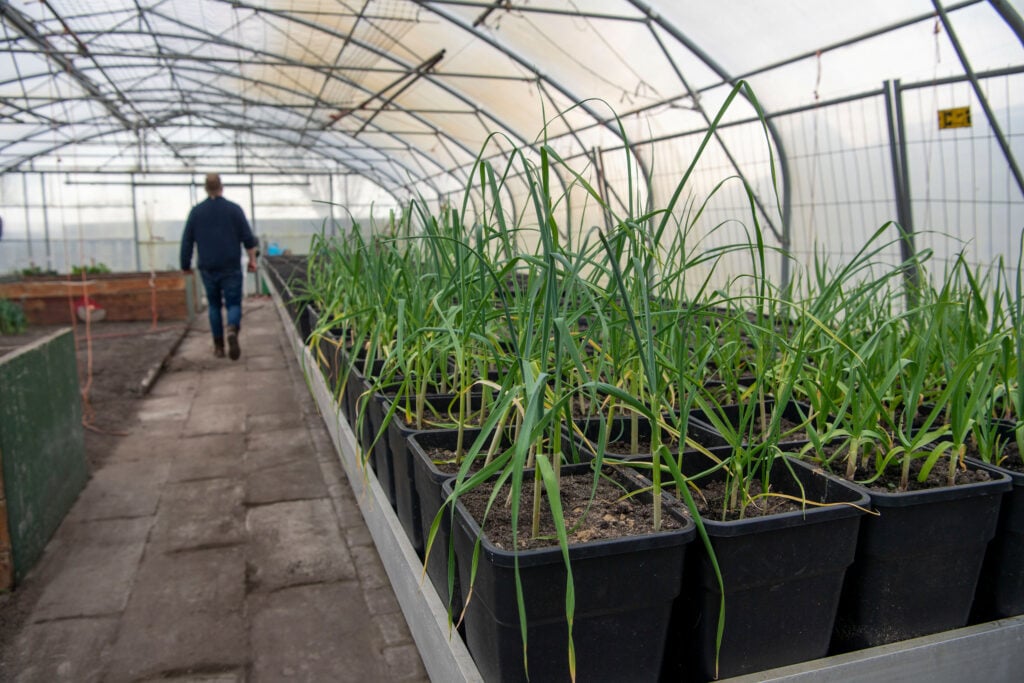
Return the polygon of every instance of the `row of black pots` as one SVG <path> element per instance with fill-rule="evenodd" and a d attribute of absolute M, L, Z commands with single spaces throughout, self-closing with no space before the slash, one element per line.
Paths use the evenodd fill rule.
<path fill-rule="evenodd" d="M 830 652 L 840 653 L 961 627 L 966 624 L 1024 614 L 1024 474 L 975 462 L 970 466 L 991 471 L 991 481 L 953 487 L 905 493 L 884 493 L 853 485 L 870 497 L 872 510 L 879 513 L 864 520 L 857 557 L 847 576 Z M 702 413 L 695 411 L 690 422 L 690 436 L 715 451 L 715 438 L 703 435 Z M 783 416 L 798 424 L 811 412 L 809 406 L 793 402 L 784 409 Z M 783 448 L 798 447 L 807 441 L 793 438 Z M 888 602 L 877 597 L 890 596 Z M 764 407 L 774 408 L 769 400 Z"/>
<path fill-rule="evenodd" d="M 858 554 L 892 558 L 887 566 L 880 560 L 853 566 L 844 597 L 832 651 L 839 652 L 885 644 L 907 638 L 953 629 L 968 623 L 978 623 L 1024 614 L 1024 473 L 971 460 L 973 466 L 997 471 L 996 481 L 914 494 L 871 492 L 872 507 L 880 513 L 880 518 L 868 518 Z M 860 604 L 854 597 L 868 588 L 910 596 L 910 601 L 900 605 Z M 792 400 L 783 410 L 783 417 L 799 425 L 813 413 L 810 406 Z M 779 445 L 784 450 L 797 450 L 808 441 L 795 433 Z M 914 539 L 899 552 L 892 552 L 888 536 L 904 537 L 904 533 Z M 1000 425 L 1002 439 L 1013 441 L 1015 424 L 1006 422 Z M 944 572 L 931 572 L 921 581 L 917 576 L 922 567 L 943 566 Z M 933 505 L 943 508 L 942 514 L 949 524 L 929 523 L 936 515 Z M 735 422 L 738 407 L 725 407 L 724 418 Z M 897 576 L 907 577 L 899 588 L 885 587 Z M 932 618 L 903 617 L 901 611 L 914 615 L 927 612 Z M 943 543 L 943 539 L 963 537 L 967 542 Z M 702 412 L 693 413 L 698 420 L 710 421 Z M 763 403 L 766 410 L 775 408 L 770 398 Z M 909 620 L 917 625 L 903 629 L 900 625 Z M 953 593 L 948 592 L 951 585 L 960 587 Z M 929 530 L 923 535 L 914 533 L 919 529 Z M 760 405 L 754 415 L 759 419 Z M 978 563 L 984 561 L 979 575 Z"/>
<path fill-rule="evenodd" d="M 906 559 L 899 552 L 908 547 L 898 541 L 890 545 L 889 538 L 902 526 L 914 529 L 926 519 L 935 527 L 935 511 L 908 494 L 872 494 L 876 509 L 890 508 L 883 515 L 890 522 L 862 535 L 862 553 L 878 557 L 878 562 L 864 560 L 852 566 L 838 613 L 826 609 L 826 625 L 819 624 L 817 643 L 803 630 L 771 643 L 759 653 L 746 636 L 738 635 L 734 645 L 727 638 L 722 645 L 725 666 L 718 675 L 735 675 L 810 659 L 832 652 L 867 647 L 962 626 L 966 623 L 978 575 L 978 565 L 994 529 L 994 518 L 999 509 L 998 497 L 991 494 L 1005 479 L 956 489 L 956 497 L 971 490 L 973 501 L 942 507 L 959 508 L 960 528 L 941 535 L 932 550 L 914 549 Z M 419 553 L 441 502 L 437 493 L 425 515 L 420 509 L 423 478 L 436 489 L 443 475 L 425 466 L 418 469 L 410 450 L 401 447 L 415 431 L 396 427 L 401 421 L 392 421 L 387 440 L 390 452 L 376 466 L 392 481 L 399 518 Z M 442 528 L 428 562 L 428 575 L 445 603 L 451 595 L 452 613 L 458 615 L 461 602 L 460 591 L 449 592 L 449 585 L 459 580 L 447 572 L 448 539 Z M 674 675 L 698 662 L 702 678 L 713 676 L 713 636 L 705 633 L 700 652 L 671 650 L 666 665 Z M 937 577 L 930 590 L 918 578 L 922 566 L 932 566 L 933 561 L 950 570 L 931 573 Z M 695 618 L 709 620 L 712 613 L 717 615 L 717 596 L 706 597 Z M 676 623 L 693 623 L 695 602 L 676 609 Z M 875 600 L 879 585 L 888 594 L 910 593 L 910 599 Z M 842 573 L 836 576 L 817 579 L 844 586 Z M 692 419 L 694 433 L 708 430 L 698 419 Z M 751 610 L 743 609 L 745 624 L 756 624 L 758 620 L 749 618 Z M 702 639 L 690 634 L 680 642 L 700 643 Z M 942 605 L 941 609 L 922 610 L 913 604 L 923 605 Z M 764 611 L 769 619 L 780 613 L 775 606 Z M 453 397 L 435 397 L 439 409 Z M 714 438 L 698 438 L 706 446 L 715 446 Z M 973 539 L 973 547 L 964 548 L 961 539 Z M 757 591 L 777 595 L 777 587 Z M 832 615 L 839 614 L 833 635 Z M 811 617 L 801 616 L 800 625 L 806 625 Z M 739 634 L 741 629 L 732 628 L 726 634 Z M 376 426 L 370 428 L 367 440 L 375 433 Z M 726 657 L 733 649 L 740 657 Z M 873 528 L 877 524 L 873 518 L 866 524 Z M 467 613 L 467 625 L 475 621 Z M 922 620 L 917 618 L 923 611 L 927 616 Z M 950 593 L 959 587 L 957 598 Z"/>
<path fill-rule="evenodd" d="M 726 622 L 718 676 L 738 675 L 807 660 L 834 653 L 957 628 L 966 624 L 986 546 L 995 533 L 1001 495 L 1009 488 L 1007 475 L 992 469 L 992 481 L 947 489 L 899 494 L 879 494 L 811 469 L 819 481 L 827 481 L 834 491 L 818 498 L 806 481 L 803 489 L 811 500 L 836 500 L 835 490 L 852 490 L 861 507 L 873 507 L 879 514 L 860 521 L 855 507 L 819 508 L 782 519 L 767 518 L 737 522 L 705 522 L 726 584 Z M 706 552 L 691 553 L 686 575 L 701 589 L 681 591 L 674 610 L 665 666 L 668 680 L 684 680 L 688 675 L 707 680 L 714 676 L 715 623 L 721 596 Z M 824 511 L 836 516 L 841 510 L 847 529 L 815 525 Z M 431 580 L 447 590 L 447 570 L 434 570 Z M 411 441 L 442 439 L 442 433 L 414 436 Z M 908 544 L 901 531 L 919 540 Z M 474 622 L 467 612 L 468 635 Z M 435 495 L 434 505 L 439 507 L 441 495 Z M 434 472 L 434 487 L 441 477 Z"/>
<path fill-rule="evenodd" d="M 806 522 L 777 528 L 768 544 L 759 548 L 753 534 L 730 522 L 705 522 L 721 568 L 724 558 L 740 558 L 740 565 L 756 568 L 748 585 L 735 570 L 722 569 L 726 585 L 726 622 L 718 676 L 735 675 L 956 628 L 966 624 L 973 605 L 975 621 L 1024 613 L 1022 568 L 1024 555 L 1024 475 L 993 470 L 993 481 L 947 489 L 899 494 L 878 494 L 811 470 L 834 489 L 850 487 L 856 496 L 865 496 L 878 515 L 862 519 L 853 506 L 819 508 L 832 512 L 843 509 L 846 529 L 839 533 Z M 445 498 L 440 488 L 451 475 L 441 471 L 422 452 L 422 442 L 444 438 L 445 432 L 424 433 L 402 427 L 394 419 L 389 425 L 387 439 L 376 439 L 374 466 L 411 541 L 419 553 Z M 692 552 L 682 575 L 695 581 L 700 590 L 680 589 L 671 609 L 672 623 L 664 664 L 666 677 L 676 681 L 697 671 L 696 678 L 714 677 L 714 630 L 721 596 L 705 552 Z M 483 598 L 487 580 L 478 573 L 471 606 L 466 614 L 467 640 L 487 680 L 520 680 L 522 652 L 517 613 L 499 616 L 494 605 L 516 605 L 507 597 L 493 597 L 493 605 Z M 456 617 L 462 612 L 462 585 L 469 582 L 462 551 L 476 524 L 457 511 L 457 523 L 446 517 L 439 525 L 426 568 L 432 584 Z M 364 420 L 363 446 L 372 443 L 388 404 L 365 395 L 371 381 L 360 377 L 366 370 L 355 361 L 344 400 L 351 420 L 361 396 L 376 418 Z M 535 650 L 539 641 L 557 643 L 557 637 L 529 637 L 531 678 L 544 669 L 541 662 L 551 658 L 556 672 L 564 665 L 565 638 L 546 656 Z M 779 615 L 797 615 L 792 633 L 756 617 L 760 608 L 742 603 L 747 597 L 770 601 L 762 611 L 765 619 L 778 621 Z M 601 651 L 628 652 L 617 646 L 590 654 L 577 649 L 577 662 L 593 662 L 605 673 Z M 794 545 L 792 537 L 804 525 L 813 530 L 808 546 Z M 808 561 L 822 556 L 832 562 L 828 568 L 811 569 Z M 812 598 L 814 588 L 832 587 L 834 598 Z M 493 579 L 490 590 L 508 589 L 513 583 L 506 579 Z M 449 554 L 453 548 L 461 566 L 449 575 Z M 697 416 L 690 421 L 695 432 L 710 428 Z M 807 414 L 805 408 L 787 407 L 795 420 Z M 826 550 L 825 540 L 846 542 L 839 549 Z M 565 583 L 554 578 L 541 582 L 550 590 Z M 800 520 L 815 520 L 816 509 L 799 514 Z M 713 437 L 697 439 L 707 447 L 719 446 Z M 488 633 L 479 633 L 476 626 L 492 622 L 496 618 Z M 550 594 L 541 603 L 564 604 L 564 596 L 552 601 Z M 909 544 L 899 533 L 908 530 L 916 541 Z M 447 538 L 451 528 L 457 531 L 453 547 Z M 794 582 L 793 598 L 782 588 Z M 764 519 L 745 521 L 776 527 Z M 943 523 L 938 516 L 949 513 L 951 521 Z M 637 672 L 634 655 L 629 677 Z M 596 635 L 575 642 L 599 641 Z M 983 580 L 977 581 L 985 557 Z M 502 662 L 490 675 L 494 662 Z"/>
<path fill-rule="evenodd" d="M 901 493 L 880 492 L 859 487 L 870 495 L 872 509 L 879 514 L 864 519 L 856 562 L 848 572 L 830 652 L 837 653 L 880 645 L 996 619 L 1024 614 L 1024 474 L 969 459 L 970 466 L 991 471 L 991 481 L 953 487 Z M 810 406 L 793 401 L 784 408 L 783 417 L 801 424 L 811 413 Z M 793 434 L 781 449 L 793 451 L 808 442 Z M 1014 424 L 1004 424 L 1003 438 L 1013 439 Z M 764 408 L 774 409 L 769 399 Z M 887 601 L 875 596 L 890 596 Z M 697 413 L 698 420 L 708 417 Z"/>
<path fill-rule="evenodd" d="M 395 509 L 399 520 L 409 540 L 417 554 L 423 557 L 425 540 L 427 536 L 423 529 L 422 505 L 416 479 L 415 466 L 413 456 L 408 446 L 409 437 L 419 432 L 428 431 L 406 423 L 399 415 L 395 415 L 388 423 L 386 439 L 377 445 L 386 451 L 382 454 L 391 460 L 395 482 Z M 457 398 L 453 394 L 438 394 L 425 397 L 424 402 L 434 413 L 445 413 Z M 385 414 L 393 408 L 392 398 L 378 394 L 375 399 L 378 409 Z M 479 397 L 470 395 L 471 401 Z M 426 521 L 431 521 L 434 517 L 430 516 Z"/>
<path fill-rule="evenodd" d="M 774 476 L 779 490 L 796 496 L 801 491 L 812 501 L 851 503 L 756 519 L 704 523 L 726 583 L 726 625 L 718 674 L 726 677 L 827 655 L 843 574 L 853 558 L 860 518 L 868 499 L 839 480 L 795 460 L 789 464 L 797 479 L 781 467 Z M 720 593 L 709 556 L 701 543 L 691 546 L 684 564 L 661 564 L 646 551 L 650 537 L 573 545 L 576 613 L 574 627 L 579 680 L 706 680 L 716 676 L 715 645 Z M 495 547 L 484 537 L 472 593 L 465 615 L 466 641 L 486 681 L 524 681 L 523 654 L 513 576 L 513 554 Z M 528 624 L 527 637 L 531 680 L 567 680 L 564 564 L 558 547 L 518 555 Z M 408 443 L 419 468 L 431 474 L 432 493 L 421 490 L 425 513 L 436 515 L 445 497 L 438 486 L 451 488 L 453 480 L 436 469 L 427 453 L 432 446 L 452 445 L 453 431 L 413 434 Z M 473 546 L 479 536 L 478 524 L 460 504 L 455 507 L 454 544 L 459 586 L 462 600 L 468 599 Z M 441 594 L 450 586 L 443 544 L 429 554 L 427 571 Z M 795 631 L 779 620 L 781 614 L 801 614 Z M 451 521 L 440 521 L 435 545 L 446 543 L 445 532 Z M 685 461 L 702 468 L 706 466 L 695 453 Z M 577 569 L 577 558 L 587 557 L 586 569 Z"/>
<path fill-rule="evenodd" d="M 265 270 L 275 288 L 279 293 L 291 319 L 299 332 L 301 339 L 307 340 L 311 330 L 306 305 L 302 303 L 293 288 L 294 284 L 305 280 L 305 259 L 293 257 L 265 257 L 263 261 Z"/>

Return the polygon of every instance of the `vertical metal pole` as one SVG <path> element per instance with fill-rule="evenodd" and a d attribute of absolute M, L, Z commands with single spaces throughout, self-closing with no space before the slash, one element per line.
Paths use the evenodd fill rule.
<path fill-rule="evenodd" d="M 255 191 L 254 174 L 250 173 L 249 181 L 250 197 L 251 229 L 254 235 L 258 235 L 257 226 L 257 220 L 255 208 Z M 253 284 L 252 294 L 258 294 L 259 290 L 258 279 L 259 275 L 254 273 L 252 278 Z M 248 282 L 247 271 L 242 274 Z"/>
<path fill-rule="evenodd" d="M 130 173 L 133 225 L 134 245 L 135 267 L 136 272 L 141 272 L 141 261 L 139 228 L 135 173 Z"/>
<path fill-rule="evenodd" d="M 346 206 L 350 206 L 350 177 L 347 172 L 343 175 L 344 185 L 344 194 L 341 200 L 341 203 Z M 348 211 L 349 215 L 351 215 L 351 211 Z M 352 227 L 354 228 L 354 224 Z"/>
<path fill-rule="evenodd" d="M 21 177 L 23 189 L 26 237 L 30 266 L 33 261 L 33 255 L 31 229 L 30 230 L 31 221 L 30 219 L 31 215 L 29 203 L 29 196 L 27 186 L 27 174 L 22 173 Z"/>
<path fill-rule="evenodd" d="M 328 195 L 329 217 L 331 228 L 331 238 L 335 237 L 337 233 L 337 226 L 335 221 L 334 200 L 334 174 L 332 172 L 328 174 L 329 183 L 328 188 Z"/>
<path fill-rule="evenodd" d="M 52 257 L 50 235 L 48 213 L 48 205 L 45 178 L 45 174 L 40 173 L 41 198 L 43 215 L 46 262 L 46 270 L 53 270 L 53 261 Z"/>
<path fill-rule="evenodd" d="M 885 80 L 884 87 L 886 113 L 890 144 L 889 146 L 897 222 L 901 226 L 906 225 L 903 178 L 903 169 L 900 158 L 900 149 L 898 140 L 894 109 L 893 92 L 893 83 Z"/>
<path fill-rule="evenodd" d="M 909 171 L 907 157 L 905 128 L 903 116 L 900 81 L 886 81 L 884 85 L 886 110 L 890 141 L 890 150 L 898 226 L 900 230 L 900 249 L 902 262 L 908 264 L 916 253 L 910 196 Z M 917 264 L 906 268 L 903 273 L 907 283 L 907 306 L 912 307 L 916 299 L 915 293 L 919 280 Z"/>
<path fill-rule="evenodd" d="M 900 86 L 900 80 L 896 79 L 894 83 L 894 99 L 900 162 L 901 167 L 902 197 L 904 205 L 904 222 L 902 226 L 904 230 L 904 239 L 902 243 L 906 245 L 908 252 L 908 257 L 916 253 L 916 247 L 914 237 L 915 229 L 913 219 L 911 184 L 910 182 L 905 123 L 902 100 L 902 90 Z"/>
<path fill-rule="evenodd" d="M 249 182 L 250 196 L 250 204 L 251 226 L 254 234 L 257 232 L 256 227 L 257 222 L 255 208 L 255 194 L 254 175 L 250 174 Z"/>
<path fill-rule="evenodd" d="M 1019 190 L 1024 195 L 1024 176 L 1016 162 L 1015 157 L 1001 129 L 966 55 L 963 50 L 943 7 L 939 0 L 933 0 L 933 4 L 946 31 L 950 41 L 960 61 L 991 127 L 993 135 L 996 139 L 1005 157 L 1011 173 L 1016 181 Z"/>

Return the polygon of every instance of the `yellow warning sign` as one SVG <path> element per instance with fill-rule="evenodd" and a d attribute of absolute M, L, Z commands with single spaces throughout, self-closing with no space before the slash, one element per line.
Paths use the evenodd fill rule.
<path fill-rule="evenodd" d="M 970 107 L 962 107 L 949 109 L 938 110 L 938 125 L 939 129 L 955 128 L 971 127 L 971 122 Z"/>

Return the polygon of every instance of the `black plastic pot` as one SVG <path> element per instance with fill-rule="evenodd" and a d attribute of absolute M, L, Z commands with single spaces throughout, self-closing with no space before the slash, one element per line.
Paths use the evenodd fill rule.
<path fill-rule="evenodd" d="M 302 311 L 302 319 L 297 321 L 300 335 L 304 344 L 309 344 L 312 331 L 319 327 L 321 314 L 319 310 L 311 304 L 307 304 Z M 316 348 L 312 349 L 315 360 L 321 373 L 327 381 L 329 387 L 333 387 L 327 347 L 327 341 L 320 340 L 316 343 Z"/>
<path fill-rule="evenodd" d="M 302 327 L 305 323 L 301 322 L 306 315 L 305 310 L 305 305 L 298 302 L 295 294 L 291 288 L 286 284 L 282 284 L 278 290 L 290 319 L 298 332 L 301 336 Z M 306 338 L 301 337 L 302 341 Z"/>
<path fill-rule="evenodd" d="M 305 308 L 305 304 L 300 304 L 297 300 L 296 288 L 302 288 L 306 281 L 308 256 L 300 255 L 289 255 L 287 256 L 264 256 L 262 260 L 292 320 L 300 334 L 307 325 Z M 308 339 L 308 329 L 301 339 Z"/>
<path fill-rule="evenodd" d="M 372 434 L 369 421 L 372 402 L 373 379 L 381 370 L 385 361 L 381 360 L 372 361 L 368 369 L 365 358 L 357 357 L 352 365 L 346 384 L 346 397 L 350 418 L 350 423 L 361 446 L 367 449 L 372 441 Z M 360 409 L 367 411 L 363 421 L 363 429 L 359 431 L 356 424 Z"/>
<path fill-rule="evenodd" d="M 809 506 L 803 511 L 732 521 L 702 519 L 723 576 L 725 600 L 725 626 L 719 658 L 718 677 L 730 677 L 815 659 L 827 654 L 846 568 L 853 562 L 859 529 L 869 498 L 836 477 L 789 457 L 771 468 L 772 491 L 801 497 L 801 488 L 808 501 L 837 504 L 826 507 Z M 711 561 L 704 544 L 697 542 L 690 551 L 681 592 L 675 606 L 666 657 L 665 680 L 709 680 L 716 677 L 715 644 L 721 596 Z M 684 459 L 684 473 L 692 476 L 711 464 L 704 455 L 695 454 Z"/>
<path fill-rule="evenodd" d="M 377 448 L 385 447 L 392 466 L 395 495 L 395 509 L 401 524 L 418 555 L 423 555 L 425 537 L 422 532 L 420 499 L 414 472 L 413 456 L 409 451 L 408 440 L 413 434 L 441 430 L 448 432 L 456 421 L 457 416 L 453 416 L 449 423 L 433 427 L 428 423 L 419 428 L 409 425 L 396 416 L 389 422 L 383 446 L 378 441 Z M 431 410 L 431 414 L 444 415 L 455 405 L 456 397 L 450 393 L 424 396 L 425 405 Z M 379 394 L 375 399 L 383 415 L 390 410 L 393 398 Z M 469 394 L 469 407 L 474 411 L 480 408 L 480 395 Z M 473 443 L 475 435 L 465 442 L 467 447 Z M 468 430 L 475 434 L 478 430 Z M 456 442 L 452 441 L 453 449 Z"/>
<path fill-rule="evenodd" d="M 363 455 L 373 470 L 392 507 L 394 507 L 394 490 L 392 466 L 389 458 L 382 458 L 381 454 L 370 448 L 376 433 L 372 424 L 372 382 L 368 379 L 365 359 L 356 358 L 348 374 L 345 384 L 345 400 L 348 404 L 347 412 L 349 423 Z M 369 371 L 372 376 L 379 373 L 384 361 L 376 360 L 370 366 Z M 359 412 L 361 408 L 365 413 L 360 421 Z"/>
<path fill-rule="evenodd" d="M 350 349 L 343 338 L 340 330 L 326 329 L 318 344 L 320 355 L 325 363 L 324 374 L 330 389 L 336 398 L 339 409 L 346 419 L 350 418 L 349 409 L 349 404 L 342 385 L 343 380 L 347 377 Z"/>
<path fill-rule="evenodd" d="M 1010 617 L 1024 614 L 1024 473 L 999 467 L 1011 480 L 1011 490 L 1003 495 L 996 533 L 987 550 L 977 588 L 971 621 L 978 622 Z"/>
<path fill-rule="evenodd" d="M 305 308 L 306 321 L 303 330 L 303 340 L 308 340 L 309 337 L 314 329 L 316 329 L 319 325 L 321 312 L 311 304 L 307 304 Z"/>
<path fill-rule="evenodd" d="M 442 489 L 443 483 L 454 477 L 455 471 L 441 470 L 428 453 L 431 449 L 440 448 L 451 450 L 455 448 L 457 441 L 457 431 L 449 428 L 425 431 L 415 431 L 408 435 L 406 446 L 411 465 L 416 505 L 416 520 L 419 525 L 419 537 L 424 547 L 429 536 L 431 526 L 441 509 L 445 499 Z M 452 515 L 447 509 L 438 527 L 434 543 L 426 557 L 425 567 L 427 575 L 444 605 L 450 606 L 450 613 L 457 619 L 463 609 L 458 570 L 452 571 L 453 590 L 449 590 L 449 560 L 454 550 L 451 544 Z M 471 445 L 479 435 L 480 429 L 465 429 L 463 433 L 464 444 Z"/>
<path fill-rule="evenodd" d="M 357 355 L 354 359 L 350 348 L 345 357 L 338 359 L 344 363 L 338 367 L 339 377 L 344 383 L 343 393 L 339 394 L 339 398 L 344 404 L 343 412 L 349 419 L 350 426 L 355 428 L 356 402 L 365 381 L 364 369 L 365 365 L 365 355 Z"/>
<path fill-rule="evenodd" d="M 862 526 L 856 560 L 848 572 L 833 637 L 832 651 L 836 653 L 870 647 L 963 627 L 968 621 L 983 559 L 989 542 L 995 534 L 1002 496 L 1011 486 L 1009 476 L 983 464 L 975 465 L 992 473 L 991 481 L 899 493 L 882 493 L 856 486 L 870 496 L 872 506 L 879 514 L 865 517 Z"/>
<path fill-rule="evenodd" d="M 577 681 L 654 681 L 658 679 L 672 601 L 678 593 L 687 546 L 695 535 L 693 523 L 687 519 L 683 529 L 634 537 L 572 545 L 569 549 L 575 588 L 575 612 L 573 634 L 576 651 Z M 485 682 L 526 681 L 514 566 L 518 560 L 527 625 L 527 655 L 530 681 L 569 680 L 565 609 L 566 571 L 561 550 L 557 547 L 515 553 L 498 548 L 482 535 L 480 557 L 471 600 L 466 601 L 475 541 L 482 534 L 479 526 L 460 502 L 456 507 L 454 537 L 463 596 L 466 605 L 465 628 L 467 645 Z M 591 477 L 589 464 L 562 467 L 563 478 L 578 472 Z M 451 493 L 451 479 L 444 484 L 445 493 Z"/>

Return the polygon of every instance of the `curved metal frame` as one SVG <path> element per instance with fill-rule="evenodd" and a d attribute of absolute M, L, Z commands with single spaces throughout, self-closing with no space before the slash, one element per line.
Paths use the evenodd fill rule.
<path fill-rule="evenodd" d="M 352 71 L 410 74 L 416 67 L 357 33 L 361 22 L 377 20 L 365 15 L 366 6 L 346 14 L 355 20 L 348 32 L 317 23 L 313 14 L 250 5 L 244 0 L 218 0 L 241 12 L 236 27 L 263 15 L 293 25 L 318 32 L 338 41 L 336 61 L 349 44 L 374 56 L 381 64 L 367 67 L 304 61 L 204 30 L 168 13 L 157 2 L 145 7 L 141 1 L 110 14 L 83 15 L 65 20 L 54 8 L 55 0 L 42 3 L 53 17 L 35 21 L 8 0 L 0 0 L 0 18 L 5 27 L 3 41 L 15 61 L 22 54 L 31 54 L 52 68 L 41 73 L 17 74 L 23 83 L 36 78 L 72 79 L 82 94 L 68 100 L 96 102 L 83 119 L 65 122 L 58 107 L 61 98 L 36 98 L 24 87 L 25 101 L 7 102 L 12 120 L 29 131 L 20 140 L 42 142 L 43 136 L 71 133 L 11 161 L 3 171 L 32 167 L 33 161 L 71 145 L 121 135 L 153 135 L 174 155 L 179 151 L 172 131 L 188 116 L 197 125 L 205 123 L 303 151 L 313 163 L 323 160 L 368 179 L 393 193 L 411 193 L 416 185 L 426 186 L 440 198 L 450 193 L 442 179 L 450 178 L 457 187 L 470 188 L 472 170 L 466 159 L 477 159 L 479 152 L 462 143 L 453 130 L 430 120 L 428 110 L 408 107 L 398 98 L 378 99 L 424 130 L 398 131 L 372 116 L 353 112 L 358 130 L 335 126 L 326 132 L 314 126 L 317 107 L 329 107 L 322 97 L 332 82 L 374 98 Z M 681 29 L 641 0 L 625 0 L 629 12 L 612 13 L 488 2 L 411 0 L 417 7 L 484 43 L 530 73 L 526 77 L 423 70 L 422 78 L 478 119 L 484 130 L 499 128 L 515 146 L 530 147 L 530 142 L 497 112 L 482 107 L 457 86 L 460 78 L 486 78 L 534 82 L 540 96 L 555 104 L 564 96 L 592 122 L 559 135 L 594 161 L 595 172 L 601 175 L 600 150 L 586 148 L 579 132 L 592 126 L 609 129 L 619 138 L 612 118 L 601 114 L 579 98 L 578 94 L 517 52 L 515 46 L 481 26 L 488 14 L 498 11 L 522 11 L 646 24 L 667 58 L 670 53 L 662 38 L 670 37 L 709 67 L 722 81 L 694 92 L 678 65 L 672 64 L 683 90 L 697 101 L 702 91 L 725 84 L 734 85 L 744 76 L 729 73 Z M 783 184 L 781 227 L 772 222 L 777 213 L 757 204 L 784 248 L 789 246 L 792 196 L 786 147 L 769 111 L 765 123 L 775 151 Z M 230 67 L 249 57 L 258 66 L 304 69 L 324 79 L 318 89 L 307 90 L 250 76 Z M 1024 21 L 1007 0 L 964 0 L 946 5 L 933 1 L 942 21 L 950 11 L 980 4 L 989 5 L 1024 43 Z M 144 82 L 154 75 L 169 79 L 182 102 L 170 112 L 159 106 L 169 100 L 153 97 Z M 821 49 L 829 50 L 932 17 L 918 15 Z M 110 34 L 149 38 L 151 42 L 91 49 L 93 41 Z M 213 42 L 241 57 L 196 57 L 200 46 Z M 475 21 L 465 20 L 443 6 L 453 4 L 482 10 Z M 651 141 L 622 141 L 648 178 L 640 147 Z M 270 93 L 278 102 L 261 102 L 245 96 L 246 83 Z M 114 28 L 74 31 L 76 20 L 86 19 L 92 27 L 113 16 Z M 120 58 L 137 73 L 125 80 L 108 60 Z M 807 52 L 758 69 L 747 75 L 809 58 Z M 210 76 L 236 78 L 237 92 L 211 81 Z M 395 144 L 377 145 L 360 139 L 364 130 Z M 217 107 L 220 100 L 253 110 L 235 113 Z M 361 159 L 352 149 L 372 150 L 381 161 Z M 723 141 L 718 140 L 739 175 L 744 172 Z M 622 115 L 627 116 L 677 100 L 678 96 Z M 509 151 L 500 146 L 489 159 L 509 159 Z M 0 141 L 10 157 L 15 141 Z M 186 102 L 189 86 L 200 94 Z M 423 133 L 437 144 L 422 145 Z M 788 264 L 783 260 L 783 279 L 788 279 Z M 647 201 L 654 202 L 653 190 L 648 188 Z M 187 153 L 177 157 L 187 167 Z M 287 112 L 293 121 L 274 113 Z"/>

